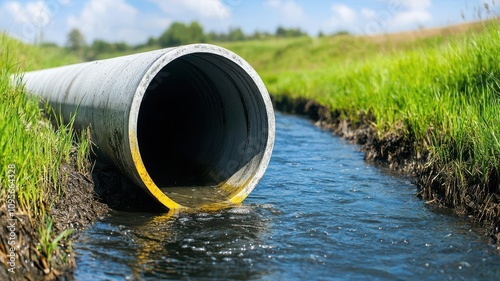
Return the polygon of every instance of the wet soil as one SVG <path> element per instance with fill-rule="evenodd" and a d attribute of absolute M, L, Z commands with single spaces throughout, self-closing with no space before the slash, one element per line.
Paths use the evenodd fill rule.
<path fill-rule="evenodd" d="M 149 195 L 111 165 L 93 158 L 92 160 L 94 164 L 92 171 L 92 181 L 94 185 L 94 190 L 95 194 L 100 201 L 113 210 L 124 211 L 145 211 L 155 213 L 160 213 L 167 212 L 168 210 Z"/>
<path fill-rule="evenodd" d="M 15 266 L 14 273 L 9 271 L 8 259 L 9 249 L 8 238 L 11 233 L 7 227 L 0 228 L 0 280 L 62 280 L 71 275 L 75 265 L 75 259 L 71 246 L 71 241 L 77 238 L 80 232 L 97 219 L 101 218 L 109 212 L 110 208 L 99 200 L 94 191 L 94 184 L 90 174 L 78 172 L 73 160 L 72 163 L 62 165 L 60 182 L 66 186 L 60 194 L 54 187 L 50 189 L 44 206 L 52 218 L 53 223 L 52 230 L 52 239 L 69 228 L 75 230 L 66 241 L 60 240 L 58 251 L 54 251 L 51 264 L 47 261 L 45 255 L 37 249 L 40 239 L 39 229 L 44 225 L 41 218 L 36 219 L 18 210 L 15 214 L 16 223 L 15 228 Z M 9 218 L 6 209 L 5 202 L 0 202 L 0 217 L 4 222 Z"/>
<path fill-rule="evenodd" d="M 365 160 L 378 163 L 395 171 L 414 176 L 418 190 L 416 195 L 429 203 L 440 207 L 449 208 L 459 215 L 466 216 L 475 224 L 479 223 L 485 230 L 484 235 L 491 237 L 491 241 L 500 251 L 500 182 L 498 171 L 487 171 L 489 176 L 486 181 L 482 180 L 481 171 L 471 174 L 466 178 L 461 177 L 457 180 L 459 172 L 450 167 L 442 168 L 446 166 L 431 157 L 428 143 L 417 142 L 414 137 L 410 135 L 402 123 L 397 125 L 392 132 L 381 135 L 373 125 L 375 118 L 371 112 L 361 112 L 355 121 L 345 118 L 346 114 L 337 110 L 333 110 L 313 100 L 303 99 L 295 99 L 284 96 L 272 97 L 275 109 L 284 112 L 306 116 L 317 123 L 316 125 L 332 132 L 355 144 L 360 145 L 361 149 L 365 154 Z"/>

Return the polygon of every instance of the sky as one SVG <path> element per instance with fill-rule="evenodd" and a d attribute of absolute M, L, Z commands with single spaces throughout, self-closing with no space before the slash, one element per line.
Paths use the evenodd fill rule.
<path fill-rule="evenodd" d="M 204 31 L 226 32 L 232 28 L 241 28 L 247 35 L 257 31 L 274 33 L 278 26 L 289 28 L 299 28 L 314 37 L 320 32 L 327 34 L 344 31 L 360 35 L 371 35 L 414 30 L 421 28 L 429 28 L 472 21 L 494 15 L 500 15 L 500 0 L 361 0 L 357 1 L 335 0 L 141 0 L 1 0 L 0 5 L 0 30 L 29 43 L 37 42 L 41 37 L 44 42 L 52 42 L 61 45 L 67 44 L 67 34 L 74 28 L 78 28 L 83 34 L 88 45 L 96 38 L 110 42 L 125 42 L 132 45 L 144 43 L 151 37 L 159 37 L 174 21 L 187 23 L 196 20 L 204 27 Z M 485 2 L 489 7 L 489 14 L 485 8 Z"/>

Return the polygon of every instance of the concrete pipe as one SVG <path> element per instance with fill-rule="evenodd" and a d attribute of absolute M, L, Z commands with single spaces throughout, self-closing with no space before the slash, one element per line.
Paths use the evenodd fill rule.
<path fill-rule="evenodd" d="M 68 123 L 73 116 L 75 129 L 90 127 L 92 141 L 95 145 L 98 157 L 112 164 L 123 174 L 169 209 L 210 207 L 242 202 L 258 184 L 264 174 L 270 160 L 275 138 L 275 120 L 271 101 L 265 86 L 257 73 L 244 59 L 224 48 L 208 44 L 193 44 L 108 59 L 24 73 L 23 78 L 28 92 L 43 97 Z"/>

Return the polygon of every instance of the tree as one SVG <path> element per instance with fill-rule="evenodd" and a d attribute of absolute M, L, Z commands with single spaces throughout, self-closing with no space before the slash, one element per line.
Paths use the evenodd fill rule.
<path fill-rule="evenodd" d="M 192 21 L 188 28 L 188 39 L 186 43 L 183 44 L 196 43 L 201 43 L 206 42 L 205 33 L 204 35 L 203 27 L 196 21 Z"/>
<path fill-rule="evenodd" d="M 91 46 L 90 47 L 91 50 L 97 54 L 108 53 L 109 53 L 113 52 L 113 48 L 110 43 L 107 42 L 103 40 L 94 40 Z"/>
<path fill-rule="evenodd" d="M 82 33 L 76 28 L 73 28 L 68 35 L 67 48 L 72 51 L 81 52 L 85 46 L 86 45 L 84 37 Z"/>
<path fill-rule="evenodd" d="M 158 45 L 158 39 L 151 37 L 149 37 L 146 43 L 146 46 L 154 46 Z"/>
<path fill-rule="evenodd" d="M 242 41 L 246 39 L 246 37 L 241 28 L 238 28 L 234 29 L 230 29 L 229 34 L 229 41 Z"/>
<path fill-rule="evenodd" d="M 168 29 L 158 38 L 158 42 L 161 47 L 168 47 L 181 45 L 193 43 L 201 43 L 206 42 L 206 38 L 203 31 L 203 27 L 197 22 L 193 20 L 188 27 L 185 23 L 176 22 L 172 23 Z"/>
<path fill-rule="evenodd" d="M 294 29 L 293 28 L 287 29 L 279 25 L 275 33 L 275 36 L 280 37 L 297 37 L 306 36 L 307 34 L 298 28 Z"/>
<path fill-rule="evenodd" d="M 182 42 L 186 32 L 187 28 L 185 24 L 179 22 L 175 22 L 170 25 L 170 27 L 158 38 L 158 42 L 159 42 L 161 47 L 168 47 L 181 45 L 181 41 Z"/>

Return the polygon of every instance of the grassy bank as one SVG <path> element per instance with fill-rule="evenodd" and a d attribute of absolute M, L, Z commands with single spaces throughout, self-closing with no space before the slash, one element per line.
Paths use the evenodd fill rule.
<path fill-rule="evenodd" d="M 25 45 L 3 34 L 0 38 L 0 92 L 2 96 L 0 100 L 0 170 L 2 175 L 0 185 L 0 218 L 2 225 L 0 240 L 0 280 L 18 280 L 22 278 L 37 278 L 36 276 L 54 277 L 61 274 L 61 270 L 70 268 L 71 259 L 71 247 L 67 240 L 74 229 L 68 226 L 57 211 L 64 208 L 64 199 L 71 195 L 68 189 L 68 176 L 76 176 L 88 173 L 87 158 L 89 151 L 89 143 L 85 137 L 76 139 L 71 125 L 55 126 L 47 118 L 50 114 L 50 108 L 40 109 L 38 99 L 26 95 L 22 83 L 12 84 L 10 78 L 12 74 L 32 69 L 55 66 L 61 64 L 76 62 L 76 58 L 57 48 L 42 48 Z M 70 211 L 66 211 L 66 216 L 75 215 Z"/>
<path fill-rule="evenodd" d="M 393 142 L 396 134 L 400 144 L 406 146 L 405 163 L 421 162 L 411 168 L 419 177 L 420 194 L 423 198 L 455 208 L 459 213 L 468 214 L 487 222 L 494 228 L 500 226 L 500 116 L 498 112 L 500 100 L 500 29 L 497 21 L 453 28 L 374 37 L 343 36 L 313 39 L 309 38 L 236 44 L 229 44 L 224 46 L 238 53 L 256 67 L 276 101 L 313 100 L 330 110 L 329 115 L 337 125 L 346 121 L 353 130 L 362 125 L 371 127 L 375 133 L 375 150 L 384 149 L 383 142 Z M 374 159 L 390 162 L 397 161 L 384 151 L 373 151 Z"/>

